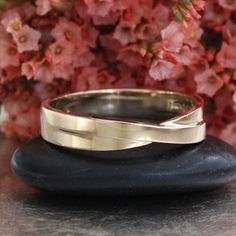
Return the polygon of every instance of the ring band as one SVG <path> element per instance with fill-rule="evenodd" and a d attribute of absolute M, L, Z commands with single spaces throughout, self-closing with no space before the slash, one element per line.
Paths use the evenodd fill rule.
<path fill-rule="evenodd" d="M 42 104 L 41 117 L 42 137 L 49 142 L 61 146 L 76 149 L 103 151 L 120 150 L 146 145 L 154 142 L 180 144 L 188 144 L 201 142 L 205 137 L 205 123 L 203 120 L 203 100 L 198 96 L 191 96 L 176 92 L 140 89 L 112 89 L 110 90 L 102 90 L 82 92 L 67 95 L 52 99 L 47 100 Z"/>

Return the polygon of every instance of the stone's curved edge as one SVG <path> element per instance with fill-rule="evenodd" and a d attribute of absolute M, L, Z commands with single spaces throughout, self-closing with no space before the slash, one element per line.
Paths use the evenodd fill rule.
<path fill-rule="evenodd" d="M 52 192 L 69 193 L 74 193 L 86 195 L 125 195 L 167 193 L 174 193 L 206 190 L 222 186 L 236 179 L 236 151 L 229 145 L 213 137 L 209 137 L 202 143 L 191 145 L 174 145 L 153 143 L 147 146 L 115 152 L 72 151 L 57 147 L 46 142 L 39 136 L 20 147 L 14 154 L 12 160 L 12 168 L 16 175 L 26 184 L 33 187 Z"/>

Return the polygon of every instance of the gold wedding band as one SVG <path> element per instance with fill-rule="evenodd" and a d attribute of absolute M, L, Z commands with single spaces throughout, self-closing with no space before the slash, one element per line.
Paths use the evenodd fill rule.
<path fill-rule="evenodd" d="M 41 115 L 41 121 L 42 137 L 47 141 L 53 144 L 69 148 L 98 151 L 112 151 L 133 148 L 149 144 L 153 142 L 179 144 L 189 144 L 201 142 L 205 139 L 205 123 L 203 120 L 203 100 L 198 96 L 191 96 L 176 92 L 155 90 L 137 89 L 110 89 L 106 90 L 100 90 L 74 93 L 47 100 L 42 104 Z"/>

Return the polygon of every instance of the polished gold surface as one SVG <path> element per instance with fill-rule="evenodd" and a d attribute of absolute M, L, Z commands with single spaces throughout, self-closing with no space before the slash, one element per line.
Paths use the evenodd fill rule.
<path fill-rule="evenodd" d="M 189 96 L 181 93 L 155 90 L 133 89 L 114 89 L 110 90 L 104 90 L 81 92 L 67 95 L 50 100 L 45 101 L 42 106 L 41 115 L 42 136 L 45 140 L 54 144 L 66 147 L 78 149 L 106 151 L 113 150 L 118 150 L 142 146 L 154 142 L 181 144 L 187 144 L 201 142 L 205 137 L 205 124 L 203 120 L 202 109 L 203 103 L 201 98 L 197 96 Z"/>

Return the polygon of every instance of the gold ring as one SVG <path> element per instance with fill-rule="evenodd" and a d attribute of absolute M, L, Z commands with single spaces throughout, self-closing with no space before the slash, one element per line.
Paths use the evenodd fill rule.
<path fill-rule="evenodd" d="M 41 110 L 41 121 L 42 137 L 47 141 L 54 144 L 68 148 L 101 151 L 110 151 L 119 150 L 137 147 L 149 144 L 153 142 L 179 144 L 189 144 L 201 142 L 205 139 L 205 123 L 203 119 L 203 100 L 198 96 L 191 96 L 176 92 L 155 90 L 137 89 L 109 89 L 74 93 L 66 95 L 43 102 Z"/>

